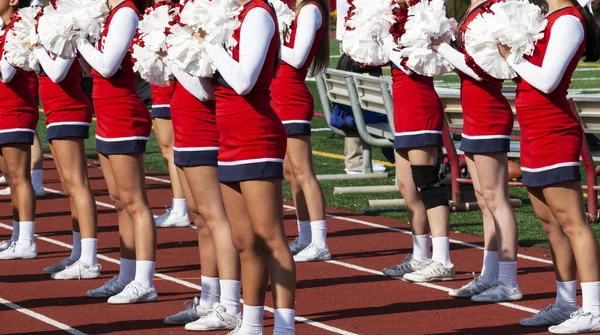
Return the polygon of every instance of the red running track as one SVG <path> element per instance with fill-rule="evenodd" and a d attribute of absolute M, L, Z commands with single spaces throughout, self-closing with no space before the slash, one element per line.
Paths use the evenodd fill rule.
<path fill-rule="evenodd" d="M 379 272 L 382 268 L 399 262 L 412 248 L 407 223 L 388 218 L 367 216 L 328 208 L 328 242 L 334 258 L 329 262 L 298 264 L 297 317 L 297 334 L 535 334 L 547 332 L 544 328 L 527 329 L 519 326 L 518 321 L 554 301 L 554 278 L 548 252 L 538 249 L 520 249 L 519 270 L 519 282 L 525 298 L 513 304 L 475 304 L 467 300 L 456 300 L 448 296 L 447 289 L 461 286 L 471 279 L 471 273 L 479 271 L 482 261 L 481 238 L 462 234 L 452 234 L 452 258 L 457 270 L 457 281 L 417 285 L 385 277 Z M 103 274 L 100 279 L 80 281 L 54 281 L 41 272 L 42 268 L 69 255 L 71 239 L 69 202 L 60 193 L 61 188 L 52 160 L 46 157 L 44 179 L 47 196 L 39 199 L 36 222 L 38 258 L 24 261 L 2 261 L 0 268 L 0 334 L 49 334 L 69 332 L 73 334 L 185 334 L 183 327 L 163 325 L 162 318 L 183 309 L 183 301 L 199 295 L 200 272 L 196 232 L 193 228 L 158 229 L 157 276 L 155 285 L 159 293 L 159 302 L 122 306 L 112 306 L 101 300 L 85 298 L 85 290 L 97 287 L 118 272 L 119 244 L 116 212 L 111 207 L 105 184 L 96 163 L 91 161 L 90 178 L 98 206 L 99 219 L 98 240 Z M 163 175 L 149 174 L 147 182 L 150 202 L 155 214 L 159 214 L 171 200 L 169 186 Z M 9 198 L 1 198 L 0 203 L 0 241 L 10 237 L 11 220 Z M 286 204 L 285 226 L 291 240 L 297 233 L 293 208 Z M 273 314 L 266 310 L 266 334 L 272 334 Z M 268 307 L 273 307 L 270 295 L 267 300 Z M 208 334 L 227 334 L 223 331 Z"/>

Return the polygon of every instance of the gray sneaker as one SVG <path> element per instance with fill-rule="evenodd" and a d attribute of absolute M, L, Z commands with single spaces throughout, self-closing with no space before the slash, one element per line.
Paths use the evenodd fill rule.
<path fill-rule="evenodd" d="M 470 298 L 476 295 L 480 294 L 489 289 L 492 285 L 485 284 L 481 281 L 479 276 L 474 276 L 474 278 L 472 281 L 458 289 L 453 290 L 449 292 L 449 295 L 456 298 Z"/>
<path fill-rule="evenodd" d="M 114 276 L 114 277 L 105 283 L 99 288 L 90 290 L 86 292 L 86 297 L 99 298 L 104 298 L 111 297 L 118 294 L 126 287 L 118 282 L 118 276 Z"/>
<path fill-rule="evenodd" d="M 474 302 L 503 302 L 521 300 L 523 296 L 522 292 L 518 286 L 514 287 L 510 287 L 505 284 L 501 282 L 497 282 L 487 290 L 479 294 L 472 297 L 471 300 Z"/>
<path fill-rule="evenodd" d="M 447 281 L 455 279 L 455 270 L 453 265 L 449 268 L 445 267 L 442 263 L 435 261 L 431 261 L 426 267 L 420 270 L 404 275 L 403 279 L 408 281 L 415 282 Z"/>
<path fill-rule="evenodd" d="M 309 246 L 309 244 L 303 244 L 299 243 L 299 239 L 297 237 L 289 246 L 289 247 L 293 257 L 294 256 Z"/>
<path fill-rule="evenodd" d="M 46 274 L 52 274 L 60 272 L 64 270 L 69 266 L 75 263 L 75 261 L 73 261 L 68 257 L 59 262 L 47 267 L 43 269 L 43 273 Z"/>
<path fill-rule="evenodd" d="M 578 308 L 577 306 L 572 307 L 568 306 L 564 306 L 559 304 L 551 304 L 545 308 L 541 310 L 532 317 L 526 318 L 520 320 L 520 325 L 528 327 L 532 327 L 551 326 L 560 324 L 570 319 L 571 314 L 577 312 Z"/>
<path fill-rule="evenodd" d="M 403 278 L 406 274 L 421 270 L 428 266 L 431 262 L 431 259 L 418 260 L 413 258 L 412 254 L 408 254 L 405 258 L 403 262 L 394 266 L 387 268 L 383 268 L 383 274 L 390 277 L 399 278 Z"/>
<path fill-rule="evenodd" d="M 173 315 L 169 316 L 164 319 L 164 324 L 177 325 L 182 325 L 190 323 L 195 321 L 202 317 L 207 316 L 213 310 L 203 308 L 200 304 L 200 300 L 196 297 L 192 300 L 185 300 L 184 305 L 185 309 Z"/>

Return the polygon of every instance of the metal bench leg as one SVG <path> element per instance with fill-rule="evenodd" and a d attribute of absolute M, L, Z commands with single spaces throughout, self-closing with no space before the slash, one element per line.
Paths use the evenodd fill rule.
<path fill-rule="evenodd" d="M 371 152 L 372 148 L 371 145 L 367 144 L 368 143 L 363 142 L 363 173 L 373 173 L 372 162 Z"/>

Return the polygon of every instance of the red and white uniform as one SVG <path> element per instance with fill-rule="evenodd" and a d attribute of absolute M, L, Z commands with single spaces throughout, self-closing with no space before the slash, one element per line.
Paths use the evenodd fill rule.
<path fill-rule="evenodd" d="M 270 178 L 283 178 L 283 160 L 285 156 L 287 139 L 283 125 L 271 106 L 270 87 L 278 59 L 279 39 L 275 13 L 265 0 L 253 0 L 245 5 L 239 17 L 241 25 L 234 33 L 233 37 L 238 43 L 228 51 L 217 45 L 208 45 L 207 50 L 218 69 L 220 76 L 217 80 L 219 84 L 215 90 L 217 123 L 220 134 L 219 165 L 219 180 L 223 182 L 234 182 Z"/>
<path fill-rule="evenodd" d="M 394 107 L 394 122 L 395 132 L 394 149 L 409 149 L 430 146 L 443 146 L 442 134 L 444 111 L 443 105 L 434 88 L 433 78 L 419 75 L 405 68 L 402 63 L 403 59 L 393 41 L 394 37 L 390 36 L 384 43 L 384 48 L 388 51 L 392 64 L 392 91 Z"/>
<path fill-rule="evenodd" d="M 43 47 L 39 46 L 34 50 L 34 54 L 41 64 L 40 81 L 40 96 L 46 117 L 47 136 L 48 140 L 64 138 L 88 138 L 89 130 L 92 118 L 92 108 L 89 100 L 81 88 L 80 65 L 76 59 L 64 59 L 60 58 L 52 59 L 48 53 Z"/>
<path fill-rule="evenodd" d="M 284 45 L 281 50 L 281 63 L 271 86 L 271 95 L 274 109 L 285 127 L 287 135 L 310 135 L 310 129 L 311 121 L 314 115 L 314 100 L 305 82 L 308 70 L 316 55 L 321 41 L 325 34 L 324 15 L 319 6 L 313 2 L 309 2 L 300 10 L 285 37 Z"/>
<path fill-rule="evenodd" d="M 174 133 L 174 159 L 175 165 L 182 167 L 205 166 L 216 166 L 218 162 L 219 142 L 219 132 L 217 127 L 215 111 L 216 106 L 211 79 L 195 77 L 185 72 L 175 65 L 171 65 L 171 69 L 177 80 L 174 84 L 174 92 L 171 101 L 171 116 Z"/>
<path fill-rule="evenodd" d="M 152 101 L 152 108 L 151 115 L 152 119 L 156 118 L 165 119 L 171 119 L 170 105 L 171 101 L 174 91 L 175 84 L 173 82 L 169 85 L 163 87 L 150 84 L 152 95 L 151 99 Z"/>
<path fill-rule="evenodd" d="M 0 40 L 0 54 L 2 54 L 0 65 L 0 146 L 13 143 L 33 143 L 35 131 L 39 118 L 39 114 L 37 102 L 37 89 L 38 81 L 35 73 L 12 67 L 4 58 L 4 46 L 6 41 L 6 37 L 13 28 L 13 21 L 4 28 L 4 34 Z"/>
<path fill-rule="evenodd" d="M 129 46 L 136 31 L 139 20 L 139 13 L 133 1 L 127 0 L 112 9 L 106 21 L 104 29 L 96 48 L 84 40 L 78 41 L 78 48 L 82 56 L 92 68 L 92 74 L 94 82 L 92 96 L 97 119 L 97 126 L 96 143 L 98 152 L 105 155 L 141 153 L 145 152 L 146 144 L 151 131 L 151 118 L 145 106 L 137 94 L 135 74 L 132 68 L 133 63 L 129 50 Z"/>
<path fill-rule="evenodd" d="M 530 187 L 539 187 L 574 180 L 580 180 L 579 163 L 583 137 L 582 128 L 567 98 L 571 78 L 585 49 L 585 22 L 581 13 L 576 7 L 565 7 L 547 15 L 548 23 L 542 39 L 538 41 L 532 56 L 515 62 L 513 55 L 509 56 L 507 60 L 519 75 L 517 82 L 516 110 L 521 129 L 521 161 L 524 185 Z"/>
<path fill-rule="evenodd" d="M 510 138 L 514 122 L 512 110 L 508 101 L 502 93 L 502 81 L 488 76 L 480 77 L 467 65 L 464 36 L 470 22 L 478 16 L 483 13 L 488 2 L 484 2 L 471 10 L 466 16 L 459 29 L 458 51 L 447 44 L 441 44 L 438 52 L 457 68 L 461 81 L 461 101 L 464 118 L 464 126 L 461 144 L 461 150 L 467 153 L 480 154 L 510 151 Z M 483 69 L 476 72 L 484 74 Z M 469 62 L 475 66 L 475 62 Z"/>

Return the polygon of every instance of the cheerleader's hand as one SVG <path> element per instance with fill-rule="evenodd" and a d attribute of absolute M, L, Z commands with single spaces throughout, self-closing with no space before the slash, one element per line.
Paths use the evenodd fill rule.
<path fill-rule="evenodd" d="M 443 43 L 443 39 L 439 38 L 441 39 L 433 40 L 429 46 L 430 49 L 437 53 L 441 44 Z"/>
<path fill-rule="evenodd" d="M 193 34 L 193 37 L 197 39 L 199 42 L 203 43 L 204 41 L 204 39 L 207 34 L 204 30 L 201 29 L 199 30 Z"/>
<path fill-rule="evenodd" d="M 512 54 L 511 49 L 507 46 L 503 44 L 498 44 L 498 49 L 502 56 L 506 59 Z"/>
<path fill-rule="evenodd" d="M 32 52 L 36 49 L 39 44 L 38 43 L 32 44 L 28 43 L 30 42 L 25 42 L 25 46 Z"/>

